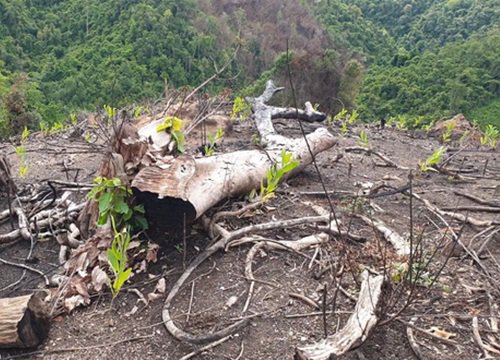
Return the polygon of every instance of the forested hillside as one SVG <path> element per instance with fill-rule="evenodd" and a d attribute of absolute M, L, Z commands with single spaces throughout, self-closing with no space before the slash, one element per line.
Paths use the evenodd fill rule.
<path fill-rule="evenodd" d="M 0 133 L 17 132 L 26 125 L 36 128 L 41 121 L 52 124 L 68 117 L 69 113 L 84 109 L 93 109 L 108 104 L 116 107 L 161 96 L 166 83 L 169 87 L 195 86 L 209 77 L 229 59 L 237 44 L 242 45 L 236 60 L 220 81 L 213 82 L 203 89 L 212 92 L 227 86 L 235 90 L 252 82 L 273 63 L 276 57 L 286 49 L 287 38 L 293 48 L 300 49 L 302 56 L 314 50 L 320 58 L 332 45 L 318 23 L 298 1 L 242 2 L 241 6 L 232 1 L 156 0 L 121 1 L 75 0 L 54 1 L 50 0 L 0 0 L 0 98 Z"/>
<path fill-rule="evenodd" d="M 260 91 L 265 80 L 272 76 L 282 82 L 288 79 L 287 60 L 283 54 L 289 44 L 293 54 L 292 71 L 300 100 L 307 99 L 317 103 L 323 110 L 335 112 L 344 107 L 359 108 L 365 122 L 393 116 L 405 116 L 413 121 L 426 122 L 461 112 L 479 122 L 500 124 L 497 110 L 500 106 L 500 49 L 499 45 L 500 3 L 496 0 L 331 0 L 311 1 L 157 0 L 84 0 L 0 0 L 0 135 L 19 130 L 26 125 L 36 128 L 40 122 L 51 124 L 68 117 L 69 113 L 110 104 L 117 107 L 161 96 L 165 86 L 194 86 L 215 73 L 214 63 L 220 65 L 229 59 L 236 45 L 242 45 L 237 58 L 222 79 L 210 84 L 205 90 L 213 92 L 229 86 L 235 93 L 251 94 Z"/>
<path fill-rule="evenodd" d="M 215 26 L 210 32 L 201 33 L 192 26 L 193 19 L 201 17 L 194 0 L 162 1 L 157 0 L 129 1 L 68 0 L 64 1 L 36 0 L 32 1 L 16 0 L 0 0 L 0 72 L 7 76 L 12 88 L 7 99 L 7 111 L 17 113 L 30 112 L 28 122 L 37 121 L 40 114 L 46 122 L 53 122 L 73 109 L 82 109 L 105 104 L 122 105 L 161 94 L 165 81 L 175 87 L 200 82 L 213 73 L 213 61 L 222 61 L 228 53 L 225 48 L 214 47 L 217 32 Z"/>
<path fill-rule="evenodd" d="M 441 117 L 448 116 L 461 112 L 482 124 L 493 123 L 500 127 L 500 117 L 497 111 L 500 101 L 500 2 L 493 0 L 383 0 L 379 1 L 367 0 L 330 0 L 317 2 L 312 10 L 332 36 L 336 36 L 358 56 L 364 57 L 368 68 L 357 104 L 364 119 L 369 121 L 396 116 L 406 117 L 408 123 L 419 124 L 428 123 Z"/>

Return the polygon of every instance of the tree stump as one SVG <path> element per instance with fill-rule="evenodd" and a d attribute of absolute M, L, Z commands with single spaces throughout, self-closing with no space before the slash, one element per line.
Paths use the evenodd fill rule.
<path fill-rule="evenodd" d="M 0 299 L 0 348 L 29 348 L 38 346 L 48 335 L 49 325 L 49 318 L 47 306 L 43 299 L 47 295 L 43 292 L 39 292 L 29 295 L 12 298 L 6 298 Z"/>

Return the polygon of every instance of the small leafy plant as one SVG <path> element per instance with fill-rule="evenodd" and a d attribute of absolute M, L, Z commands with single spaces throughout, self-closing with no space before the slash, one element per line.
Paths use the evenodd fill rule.
<path fill-rule="evenodd" d="M 347 134 L 348 130 L 348 123 L 346 122 L 342 122 L 341 129 L 341 133 L 344 137 Z"/>
<path fill-rule="evenodd" d="M 209 143 L 204 146 L 204 152 L 205 156 L 210 156 L 214 154 L 215 152 L 217 141 L 221 140 L 222 139 L 224 135 L 224 131 L 222 129 L 218 128 L 215 134 L 209 133 L 207 134 L 208 140 Z"/>
<path fill-rule="evenodd" d="M 77 117 L 75 113 L 71 113 L 70 116 L 70 120 L 72 125 L 76 125 L 77 123 Z"/>
<path fill-rule="evenodd" d="M 446 129 L 443 133 L 442 136 L 442 140 L 444 143 L 448 143 L 451 141 L 451 137 L 456 126 L 456 123 L 452 122 L 450 122 L 445 124 Z"/>
<path fill-rule="evenodd" d="M 111 288 L 113 299 L 118 295 L 123 285 L 130 277 L 132 273 L 132 268 L 127 267 L 127 250 L 129 246 L 131 238 L 130 233 L 127 226 L 124 226 L 122 230 L 118 231 L 116 227 L 115 221 L 113 216 L 111 216 L 111 223 L 113 228 L 114 236 L 111 245 L 106 254 L 110 267 L 113 272 L 114 278 Z"/>
<path fill-rule="evenodd" d="M 104 105 L 104 110 L 106 113 L 108 120 L 113 120 L 116 115 L 118 110 L 117 109 L 113 107 L 108 105 Z"/>
<path fill-rule="evenodd" d="M 431 169 L 435 165 L 439 164 L 443 159 L 442 158 L 445 152 L 446 152 L 446 148 L 443 146 L 441 146 L 432 153 L 424 162 L 420 161 L 419 160 L 420 171 L 422 172 L 426 172 Z"/>
<path fill-rule="evenodd" d="M 236 97 L 233 103 L 233 105 L 230 117 L 233 121 L 235 120 L 239 120 L 241 121 L 247 119 L 251 114 L 251 106 L 241 97 Z"/>
<path fill-rule="evenodd" d="M 126 224 L 131 226 L 132 228 L 147 229 L 148 225 L 144 215 L 145 211 L 143 205 L 129 205 L 132 194 L 132 190 L 127 186 L 123 185 L 119 178 L 115 178 L 109 179 L 105 177 L 98 177 L 93 181 L 97 184 L 88 194 L 88 198 L 98 202 L 99 208 L 99 212 L 98 225 L 103 225 L 107 223 L 110 217 L 112 221 L 118 221 L 118 225 Z"/>
<path fill-rule="evenodd" d="M 365 130 L 361 130 L 359 135 L 359 139 L 358 141 L 359 145 L 364 147 L 368 147 L 368 137 L 364 131 Z"/>
<path fill-rule="evenodd" d="M 344 108 L 332 118 L 330 115 L 327 119 L 328 126 L 335 122 L 340 121 L 341 131 L 342 135 L 344 136 L 347 134 L 348 130 L 348 125 L 352 125 L 355 124 L 359 117 L 359 113 L 355 110 L 354 110 L 350 113 Z"/>
<path fill-rule="evenodd" d="M 164 119 L 163 123 L 156 128 L 157 132 L 165 131 L 170 134 L 172 139 L 175 143 L 177 152 L 180 153 L 185 153 L 185 137 L 182 131 L 183 125 L 183 120 L 177 117 L 173 116 L 169 116 Z"/>
<path fill-rule="evenodd" d="M 483 136 L 481 136 L 480 141 L 482 145 L 487 145 L 491 148 L 495 148 L 497 143 L 497 139 L 500 135 L 500 131 L 493 126 L 492 124 L 488 124 L 488 125 L 485 130 L 485 132 Z"/>
<path fill-rule="evenodd" d="M 27 159 L 27 153 L 26 148 L 24 144 L 30 133 L 29 129 L 26 126 L 21 134 L 20 145 L 16 146 L 15 149 L 16 153 L 20 160 L 19 170 L 19 175 L 22 179 L 26 175 L 29 169 L 29 167 Z"/>
<path fill-rule="evenodd" d="M 251 144 L 255 146 L 257 146 L 261 145 L 261 139 L 259 135 L 255 134 L 253 134 L 251 138 Z"/>
<path fill-rule="evenodd" d="M 288 173 L 295 169 L 300 163 L 299 161 L 295 160 L 292 154 L 283 149 L 280 156 L 281 160 L 279 164 L 273 164 L 267 171 L 267 180 L 265 186 L 263 181 L 261 184 L 260 195 L 261 201 L 266 201 L 274 197 L 279 184 L 283 177 Z"/>
<path fill-rule="evenodd" d="M 342 109 L 342 110 L 333 117 L 333 121 L 335 122 L 336 121 L 342 120 L 348 113 L 347 109 L 343 108 Z"/>

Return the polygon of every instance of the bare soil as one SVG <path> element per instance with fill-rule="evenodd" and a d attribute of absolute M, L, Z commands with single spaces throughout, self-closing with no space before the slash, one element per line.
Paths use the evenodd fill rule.
<path fill-rule="evenodd" d="M 369 147 L 386 156 L 406 170 L 389 167 L 374 154 L 345 152 L 348 147 L 358 146 L 358 134 L 363 127 L 352 128 L 345 137 L 334 127 L 339 139 L 338 145 L 316 157 L 325 187 L 336 194 L 332 199 L 335 211 L 344 224 L 351 223 L 351 231 L 365 238 L 364 244 L 336 238 L 318 252 L 321 266 L 311 262 L 315 249 L 304 251 L 306 257 L 292 252 L 266 251 L 257 256 L 253 268 L 257 282 L 248 313 L 256 315 L 244 329 L 222 344 L 195 356 L 194 359 L 292 359 L 296 346 L 313 343 L 324 337 L 323 318 L 313 306 L 289 294 L 302 294 L 321 304 L 323 284 L 332 285 L 332 270 L 317 276 L 325 266 L 341 260 L 341 249 L 347 249 L 347 263 L 341 285 L 355 297 L 359 288 L 356 277 L 364 266 L 380 272 L 385 262 L 398 263 L 398 257 L 374 229 L 351 215 L 355 209 L 381 220 L 402 236 L 409 237 L 411 213 L 415 238 L 423 240 L 423 250 L 430 255 L 438 245 L 438 252 L 430 261 L 428 272 L 422 275 L 422 284 L 411 296 L 415 301 L 400 313 L 399 319 L 378 327 L 360 347 L 339 358 L 346 359 L 417 359 L 408 341 L 406 323 L 413 319 L 416 327 L 427 330 L 435 326 L 451 334 L 454 346 L 414 329 L 414 335 L 424 359 L 480 359 L 484 353 L 473 340 L 472 319 L 478 317 L 481 337 L 500 344 L 500 335 L 491 328 L 491 314 L 498 319 L 500 272 L 500 238 L 498 232 L 481 254 L 480 261 L 490 277 L 453 242 L 445 224 L 419 201 L 413 200 L 413 211 L 410 213 L 410 198 L 400 192 L 367 200 L 339 196 L 359 191 L 367 183 L 383 182 L 394 189 L 407 185 L 410 169 L 414 172 L 412 191 L 441 208 L 478 204 L 456 195 L 454 191 L 466 192 L 485 199 L 500 200 L 500 154 L 471 143 L 451 144 L 446 157 L 453 155 L 447 167 L 467 178 L 459 180 L 438 172 L 419 173 L 417 162 L 423 160 L 441 145 L 436 139 L 390 128 L 365 127 Z M 48 339 L 37 349 L 21 350 L 4 349 L 0 351 L 0 359 L 23 358 L 72 359 L 179 359 L 200 347 L 177 341 L 166 331 L 161 318 L 163 299 L 152 301 L 147 307 L 140 303 L 134 289 L 145 295 L 153 290 L 159 278 L 164 277 L 169 288 L 182 273 L 184 268 L 211 240 L 197 224 L 188 230 L 186 248 L 180 239 L 151 239 L 163 245 L 158 262 L 148 269 L 148 274 L 134 276 L 112 305 L 109 291 L 94 297 L 90 306 L 54 318 Z M 250 244 L 216 254 L 198 268 L 177 297 L 171 311 L 178 326 L 192 333 L 205 333 L 225 327 L 241 317 L 249 286 L 244 276 L 244 263 Z M 25 178 L 15 178 L 20 187 L 50 179 L 66 179 L 90 182 L 96 175 L 103 154 L 82 141 L 60 137 L 50 140 L 33 137 L 28 145 L 29 173 Z M 309 165 L 306 170 L 282 186 L 277 195 L 264 208 L 244 217 L 225 219 L 221 225 L 230 230 L 257 223 L 315 215 L 308 202 L 329 209 L 319 176 L 314 167 Z M 62 270 L 57 263 L 58 244 L 53 239 L 39 242 L 35 248 L 35 261 L 28 265 L 50 274 Z M 328 334 L 332 334 L 343 326 L 354 308 L 354 301 L 338 291 L 334 313 L 326 316 Z M 252 125 L 236 123 L 219 151 L 227 151 L 251 147 Z M 445 217 L 465 245 L 476 251 L 486 239 L 480 236 L 470 243 L 472 238 L 484 228 L 476 227 Z M 0 291 L 0 297 L 22 295 L 44 286 L 38 275 L 28 272 L 19 285 Z M 304 226 L 261 234 L 268 238 L 293 240 L 315 233 L 314 226 Z M 19 242 L 14 245 L 0 248 L 0 257 L 21 264 L 29 249 L 29 244 Z M 22 269 L 0 264 L 0 290 L 21 278 Z M 302 136 L 295 121 L 277 121 L 277 130 L 291 137 Z M 500 221 L 499 213 L 456 211 L 478 219 Z M 240 207 L 245 199 L 231 199 L 209 213 Z M 447 262 L 439 279 L 432 287 L 427 286 L 446 259 L 451 248 L 455 254 Z M 12 146 L 0 145 L 16 170 L 19 163 Z M 404 305 L 405 293 L 394 308 L 386 311 L 393 314 Z M 326 294 L 331 311 L 334 293 L 333 288 Z M 233 306 L 226 305 L 231 296 L 237 299 Z M 396 285 L 386 290 L 388 300 Z M 4 222 L 0 230 L 7 231 L 10 225 Z M 139 309 L 134 315 L 130 313 L 136 304 Z M 333 162 L 339 154 L 344 155 L 339 161 Z M 316 125 L 306 125 L 308 132 Z M 381 313 L 382 320 L 391 314 Z"/>

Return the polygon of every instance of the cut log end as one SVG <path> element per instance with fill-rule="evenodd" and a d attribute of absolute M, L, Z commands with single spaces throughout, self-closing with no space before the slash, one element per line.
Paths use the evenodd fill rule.
<path fill-rule="evenodd" d="M 0 348 L 30 348 L 38 346 L 47 337 L 50 323 L 47 306 L 43 299 L 47 295 L 43 292 L 38 292 L 33 294 L 14 298 L 8 298 L 0 299 Z"/>

